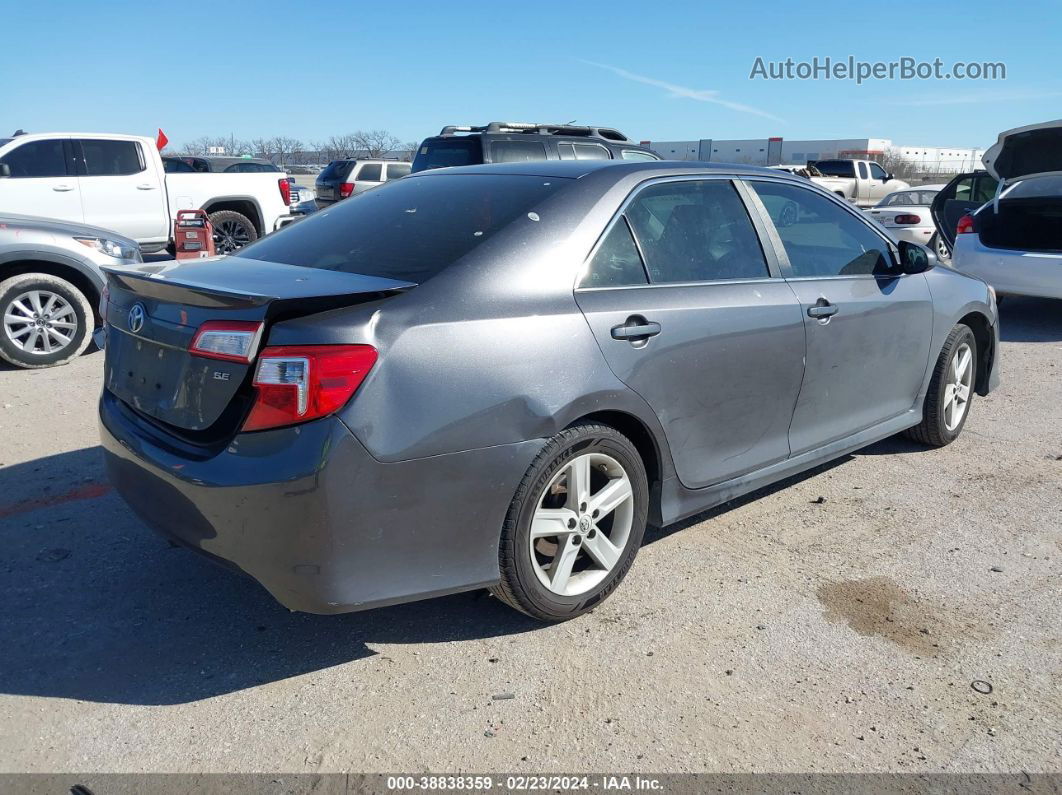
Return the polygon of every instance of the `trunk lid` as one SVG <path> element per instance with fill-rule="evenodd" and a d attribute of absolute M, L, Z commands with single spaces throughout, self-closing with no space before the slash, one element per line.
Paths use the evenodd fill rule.
<path fill-rule="evenodd" d="M 1000 133 L 996 142 L 983 154 L 982 161 L 987 171 L 998 179 L 1010 181 L 1035 175 L 1062 171 L 1062 119 L 1016 128 Z"/>
<path fill-rule="evenodd" d="M 109 298 L 105 309 L 107 328 L 105 388 L 140 413 L 176 429 L 200 435 L 217 426 L 234 431 L 247 410 L 251 398 L 250 377 L 254 365 L 193 355 L 188 351 L 197 330 L 207 321 L 263 321 L 262 348 L 272 322 L 393 296 L 414 286 L 410 282 L 240 258 L 223 257 L 132 268 L 103 268 L 107 275 Z"/>

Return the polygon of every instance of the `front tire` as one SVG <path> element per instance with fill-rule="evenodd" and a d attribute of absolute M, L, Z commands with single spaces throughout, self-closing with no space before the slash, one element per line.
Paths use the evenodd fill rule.
<path fill-rule="evenodd" d="M 37 369 L 66 364 L 83 352 L 90 342 L 94 316 L 88 300 L 83 293 L 68 281 L 51 275 L 38 273 L 25 273 L 0 282 L 0 358 L 18 367 L 29 369 Z"/>
<path fill-rule="evenodd" d="M 923 407 L 923 418 L 920 424 L 905 432 L 908 436 L 929 446 L 940 447 L 948 445 L 959 436 L 969 415 L 970 405 L 973 399 L 977 372 L 977 343 L 972 330 L 964 324 L 957 324 L 948 335 L 935 366 Z"/>
<path fill-rule="evenodd" d="M 582 423 L 567 429 L 550 440 L 531 465 L 514 496 L 502 530 L 499 551 L 501 581 L 491 592 L 514 608 L 542 621 L 564 621 L 585 613 L 609 596 L 618 586 L 633 563 L 644 534 L 648 509 L 648 486 L 644 465 L 634 444 L 612 427 L 596 423 Z"/>

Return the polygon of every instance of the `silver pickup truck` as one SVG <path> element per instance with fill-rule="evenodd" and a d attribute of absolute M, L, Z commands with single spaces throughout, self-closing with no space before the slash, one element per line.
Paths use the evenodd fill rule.
<path fill-rule="evenodd" d="M 886 194 L 911 187 L 908 183 L 896 179 L 876 161 L 845 159 L 818 160 L 813 164 L 823 176 L 812 176 L 811 180 L 856 205 L 863 208 L 875 206 Z"/>

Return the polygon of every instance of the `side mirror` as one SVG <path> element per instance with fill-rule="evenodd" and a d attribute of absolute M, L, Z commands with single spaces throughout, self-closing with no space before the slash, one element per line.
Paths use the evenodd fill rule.
<path fill-rule="evenodd" d="M 887 182 L 893 180 L 895 176 L 891 173 L 886 173 L 886 174 L 883 179 L 883 182 Z"/>
<path fill-rule="evenodd" d="M 11 173 L 9 164 L 4 163 L 0 163 L 0 178 L 5 178 L 10 177 Z"/>
<path fill-rule="evenodd" d="M 901 240 L 898 245 L 900 257 L 900 270 L 905 274 L 917 274 L 926 272 L 935 266 L 937 262 L 936 255 L 929 249 L 921 245 Z"/>

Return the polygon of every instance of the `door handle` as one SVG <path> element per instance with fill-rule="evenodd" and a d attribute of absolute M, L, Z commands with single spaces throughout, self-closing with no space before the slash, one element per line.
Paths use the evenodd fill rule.
<path fill-rule="evenodd" d="M 155 185 L 145 183 L 137 185 L 137 189 L 146 191 L 149 190 L 155 190 Z"/>
<path fill-rule="evenodd" d="M 60 192 L 67 192 L 73 190 L 73 186 L 64 184 L 63 184 L 53 186 L 53 191 Z"/>
<path fill-rule="evenodd" d="M 622 324 L 611 328 L 611 338 L 618 340 L 625 340 L 633 342 L 643 341 L 662 332 L 660 323 L 649 321 L 640 316 L 631 316 Z"/>
<path fill-rule="evenodd" d="M 827 319 L 835 314 L 839 311 L 839 307 L 830 303 L 824 298 L 820 298 L 816 304 L 811 306 L 807 310 L 807 316 L 818 319 Z"/>

